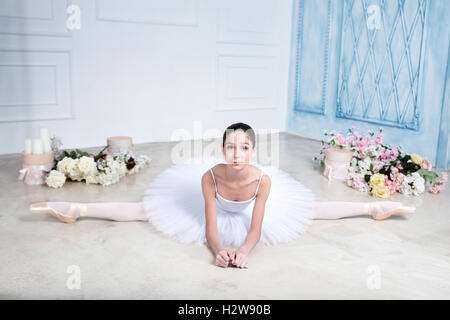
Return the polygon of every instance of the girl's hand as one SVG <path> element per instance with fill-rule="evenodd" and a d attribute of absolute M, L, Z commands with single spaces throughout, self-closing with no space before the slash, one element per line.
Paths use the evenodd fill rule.
<path fill-rule="evenodd" d="M 248 268 L 248 254 L 245 250 L 239 249 L 237 251 L 233 253 L 232 264 L 237 267 L 242 268 Z"/>
<path fill-rule="evenodd" d="M 225 249 L 221 249 L 216 255 L 216 265 L 222 267 L 227 268 L 230 261 L 232 261 L 232 256 L 231 252 Z"/>

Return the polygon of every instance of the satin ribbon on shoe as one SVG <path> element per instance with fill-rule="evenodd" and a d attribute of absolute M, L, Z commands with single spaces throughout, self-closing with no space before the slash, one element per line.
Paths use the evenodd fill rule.
<path fill-rule="evenodd" d="M 27 184 L 45 184 L 45 177 L 48 170 L 50 169 L 48 164 L 43 164 L 45 165 L 23 165 L 23 167 L 19 172 L 19 176 L 18 180 L 22 180 Z"/>

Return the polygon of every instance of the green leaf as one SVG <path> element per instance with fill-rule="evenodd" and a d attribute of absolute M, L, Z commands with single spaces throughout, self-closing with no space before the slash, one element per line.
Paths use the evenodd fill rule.
<path fill-rule="evenodd" d="M 422 169 L 417 170 L 417 173 L 423 177 L 425 181 L 425 184 L 429 183 L 427 182 L 431 183 L 439 177 L 438 174 L 433 171 L 429 171 L 425 169 L 422 168 Z"/>

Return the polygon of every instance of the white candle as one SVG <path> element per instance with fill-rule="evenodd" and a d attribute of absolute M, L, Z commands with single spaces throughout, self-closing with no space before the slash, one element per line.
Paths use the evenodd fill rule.
<path fill-rule="evenodd" d="M 32 150 L 33 154 L 42 154 L 43 152 L 43 146 L 42 141 L 39 137 L 38 139 L 33 139 L 32 148 Z"/>
<path fill-rule="evenodd" d="M 31 154 L 32 152 L 32 141 L 31 139 L 27 139 L 25 140 L 25 144 L 24 153 L 27 154 Z"/>
<path fill-rule="evenodd" d="M 42 140 L 43 146 L 43 152 L 46 153 L 51 151 L 51 144 L 48 131 L 48 128 L 40 128 L 39 132 L 40 134 L 40 139 Z"/>
<path fill-rule="evenodd" d="M 39 130 L 39 137 L 48 137 L 49 135 L 49 133 L 48 128 L 44 127 L 41 127 Z"/>
<path fill-rule="evenodd" d="M 50 139 L 48 138 L 41 138 L 43 146 L 43 152 L 46 153 L 50 152 L 51 150 L 51 146 Z"/>

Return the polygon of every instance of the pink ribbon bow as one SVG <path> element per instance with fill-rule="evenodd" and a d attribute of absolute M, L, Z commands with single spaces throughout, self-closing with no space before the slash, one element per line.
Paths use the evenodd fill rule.
<path fill-rule="evenodd" d="M 330 180 L 333 178 L 337 180 L 345 180 L 348 171 L 349 165 L 348 163 L 335 161 L 326 160 L 325 162 L 325 166 L 323 174 L 326 177 Z"/>
<path fill-rule="evenodd" d="M 25 184 L 44 184 L 45 182 L 45 178 L 47 171 L 52 168 L 49 168 L 49 164 L 45 164 L 47 165 L 23 165 L 23 169 L 19 170 L 19 180 L 23 180 Z"/>

